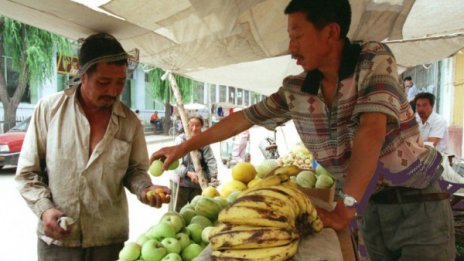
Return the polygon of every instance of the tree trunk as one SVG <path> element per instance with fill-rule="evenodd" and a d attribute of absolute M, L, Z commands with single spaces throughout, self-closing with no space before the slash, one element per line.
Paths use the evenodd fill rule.
<path fill-rule="evenodd" d="M 0 74 L 0 99 L 3 105 L 4 113 L 4 119 L 3 132 L 6 132 L 10 129 L 16 125 L 16 112 L 22 96 L 27 88 L 27 84 L 29 80 L 29 71 L 27 63 L 27 48 L 28 44 L 26 38 L 26 27 L 22 25 L 20 35 L 22 40 L 25 44 L 21 51 L 20 56 L 20 68 L 18 84 L 12 97 L 9 97 L 5 80 L 3 76 L 3 66 L 7 65 L 0 66 L 2 70 Z M 0 58 L 3 54 L 3 41 L 0 41 Z"/>
<path fill-rule="evenodd" d="M 184 129 L 184 131 L 188 139 L 192 136 L 188 127 L 188 120 L 186 112 L 185 113 L 182 97 L 174 77 L 171 72 L 166 72 L 170 85 L 173 91 L 175 97 L 178 110 Z M 199 152 L 197 150 L 189 152 L 196 172 L 199 179 L 199 183 L 202 190 L 208 187 L 208 181 L 203 174 L 201 165 L 200 161 Z"/>

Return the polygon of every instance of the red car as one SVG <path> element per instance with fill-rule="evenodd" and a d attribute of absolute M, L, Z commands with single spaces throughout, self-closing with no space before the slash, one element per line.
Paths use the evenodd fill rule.
<path fill-rule="evenodd" d="M 19 123 L 11 129 L 6 133 L 0 135 L 0 169 L 7 165 L 17 165 L 18 160 L 27 129 L 29 125 L 31 117 L 30 117 L 25 120 Z"/>

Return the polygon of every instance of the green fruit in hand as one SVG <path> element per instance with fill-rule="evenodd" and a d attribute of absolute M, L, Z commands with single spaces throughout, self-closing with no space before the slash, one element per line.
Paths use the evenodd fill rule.
<path fill-rule="evenodd" d="M 153 161 L 149 168 L 149 171 L 152 176 L 161 176 L 163 173 L 164 172 L 163 167 L 163 162 L 160 160 L 156 160 L 154 161 Z"/>
<path fill-rule="evenodd" d="M 179 164 L 179 160 L 178 159 L 176 160 L 170 164 L 168 168 L 169 170 L 173 170 L 177 168 L 178 168 Z"/>

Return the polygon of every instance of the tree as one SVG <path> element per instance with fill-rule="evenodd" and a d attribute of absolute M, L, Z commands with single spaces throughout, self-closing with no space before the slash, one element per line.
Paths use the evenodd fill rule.
<path fill-rule="evenodd" d="M 22 97 L 27 89 L 29 84 L 40 84 L 44 82 L 54 74 L 53 67 L 54 60 L 52 58 L 55 51 L 68 55 L 72 54 L 72 47 L 71 42 L 67 39 L 29 25 L 21 23 L 9 18 L 0 16 L 0 83 L 0 99 L 3 105 L 4 113 L 4 122 L 3 131 L 5 132 L 16 125 L 16 112 Z M 19 73 L 18 83 L 14 90 L 13 95 L 8 93 L 4 72 L 7 65 L 4 61 L 3 56 L 11 58 L 13 69 Z"/>
<path fill-rule="evenodd" d="M 171 103 L 173 103 L 173 98 L 172 91 L 169 84 L 168 80 L 163 80 L 160 78 L 164 75 L 165 71 L 159 68 L 152 68 L 148 73 L 148 80 L 150 84 L 152 96 L 153 99 L 162 100 L 165 104 L 165 116 L 163 124 L 164 128 L 164 133 L 168 134 L 169 129 L 172 124 L 172 122 L 169 116 L 171 113 Z M 189 102 L 195 81 L 175 74 L 175 78 L 177 82 L 182 96 L 185 102 Z"/>

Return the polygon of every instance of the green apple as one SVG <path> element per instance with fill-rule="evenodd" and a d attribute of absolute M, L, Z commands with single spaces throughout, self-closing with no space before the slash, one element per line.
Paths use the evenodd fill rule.
<path fill-rule="evenodd" d="M 160 220 L 160 222 L 165 222 L 171 224 L 171 225 L 175 230 L 176 233 L 180 231 L 185 225 L 185 222 L 183 216 L 178 213 L 173 211 L 169 211 L 165 214 L 164 214 Z"/>
<path fill-rule="evenodd" d="M 191 242 L 190 241 L 189 235 L 185 233 L 177 233 L 175 238 L 178 240 L 181 245 L 182 250 L 183 249 L 188 246 Z"/>
<path fill-rule="evenodd" d="M 189 206 L 190 207 L 185 208 L 184 206 L 180 211 L 180 214 L 184 219 L 187 225 L 188 224 L 189 224 L 191 220 L 196 214 L 196 211 L 195 213 L 194 209 Z"/>
<path fill-rule="evenodd" d="M 168 169 L 171 170 L 177 169 L 179 165 L 179 161 L 178 159 L 174 161 L 169 165 Z"/>
<path fill-rule="evenodd" d="M 165 238 L 174 238 L 176 233 L 174 228 L 168 223 L 164 222 L 160 222 L 160 223 L 153 226 L 146 232 L 146 235 L 150 238 L 155 239 L 160 241 Z"/>
<path fill-rule="evenodd" d="M 196 215 L 191 219 L 190 224 L 198 224 L 202 226 L 202 228 L 209 227 L 207 226 L 212 226 L 213 224 L 208 218 L 200 215 Z"/>
<path fill-rule="evenodd" d="M 186 227 L 190 232 L 190 237 L 194 242 L 198 243 L 198 244 L 202 242 L 201 234 L 202 234 L 203 227 L 199 224 L 191 224 Z"/>
<path fill-rule="evenodd" d="M 201 237 L 203 242 L 209 243 L 209 237 L 211 230 L 215 227 L 211 226 L 207 226 L 209 227 L 205 227 L 202 232 Z"/>
<path fill-rule="evenodd" d="M 181 254 L 182 258 L 183 261 L 191 261 L 200 254 L 203 249 L 199 244 L 192 243 L 183 250 Z"/>
<path fill-rule="evenodd" d="M 161 243 L 168 252 L 169 253 L 175 253 L 179 254 L 181 251 L 182 250 L 180 242 L 177 239 L 173 238 L 166 238 L 162 240 Z"/>
<path fill-rule="evenodd" d="M 162 244 L 155 240 L 149 239 L 151 240 L 146 241 L 142 247 L 141 254 L 143 260 L 148 261 L 161 261 L 162 258 L 167 254 L 167 250 L 164 248 Z"/>
<path fill-rule="evenodd" d="M 141 246 L 148 240 L 150 239 L 147 235 L 143 234 L 142 234 L 137 238 L 136 243 L 139 244 Z"/>
<path fill-rule="evenodd" d="M 184 227 L 180 232 L 181 233 L 183 233 L 189 236 L 190 238 L 190 231 L 186 229 L 188 228 Z"/>
<path fill-rule="evenodd" d="M 157 177 L 162 175 L 164 171 L 163 166 L 163 161 L 159 160 L 154 160 L 151 164 L 149 168 L 149 173 L 153 176 L 157 176 Z"/>
<path fill-rule="evenodd" d="M 175 253 L 170 253 L 164 257 L 161 261 L 182 261 L 182 259 L 180 255 Z"/>
<path fill-rule="evenodd" d="M 126 243 L 122 250 L 119 253 L 119 257 L 121 260 L 132 261 L 136 260 L 140 255 L 141 253 L 141 246 L 138 244 L 134 242 L 129 242 L 127 243 Z"/>

